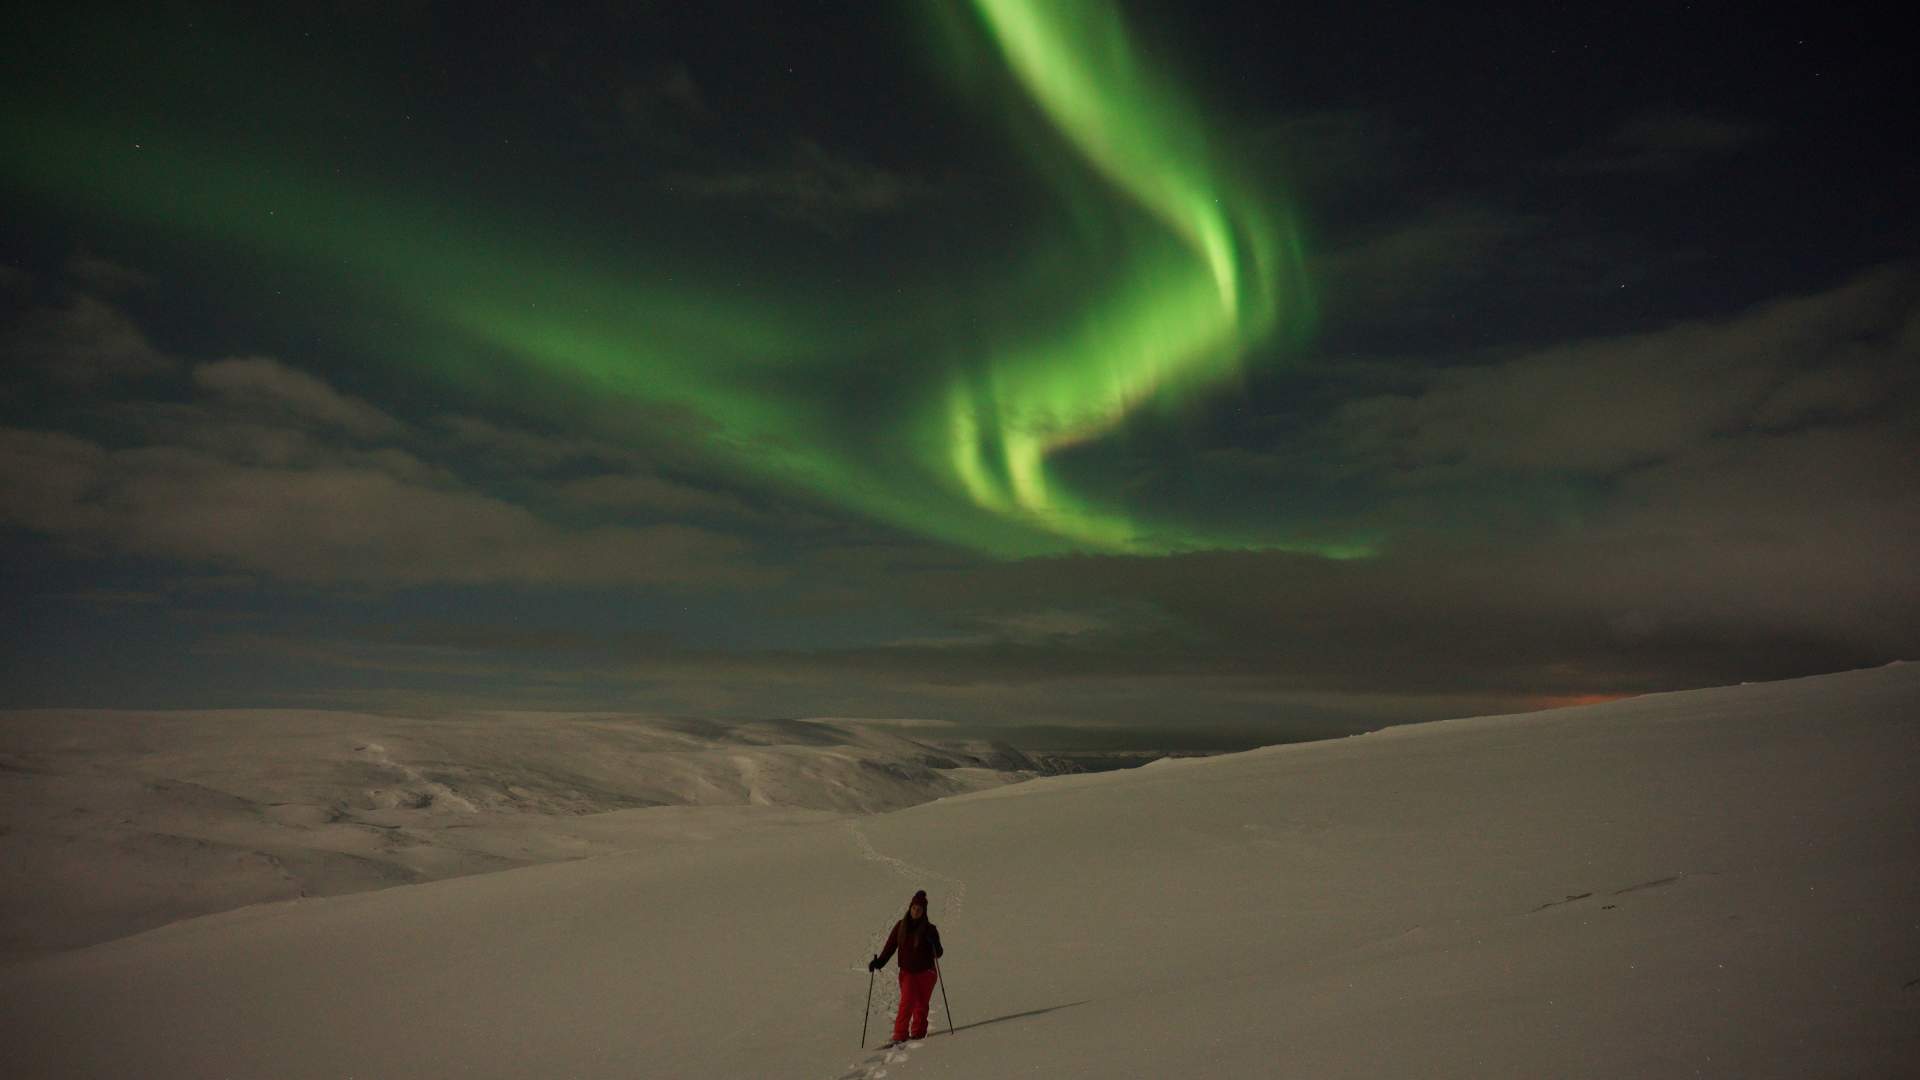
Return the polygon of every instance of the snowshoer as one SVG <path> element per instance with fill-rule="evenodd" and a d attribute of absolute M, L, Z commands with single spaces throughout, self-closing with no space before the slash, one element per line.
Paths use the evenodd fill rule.
<path fill-rule="evenodd" d="M 876 971 L 884 967 L 897 950 L 899 955 L 900 1002 L 894 1024 L 893 1039 L 895 1043 L 926 1037 L 931 997 L 937 981 L 936 959 L 944 955 L 938 930 L 927 918 L 927 898 L 925 890 L 916 892 L 910 902 L 906 916 L 895 924 L 881 953 L 871 959 L 868 970 Z"/>

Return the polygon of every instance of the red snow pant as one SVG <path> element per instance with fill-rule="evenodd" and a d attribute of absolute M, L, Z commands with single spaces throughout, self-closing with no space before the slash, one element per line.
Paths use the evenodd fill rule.
<path fill-rule="evenodd" d="M 894 1023 L 893 1037 L 895 1041 L 924 1038 L 927 1032 L 930 1003 L 937 980 L 937 971 L 932 969 L 922 972 L 911 972 L 901 969 L 899 973 L 900 994 L 898 1011 Z"/>

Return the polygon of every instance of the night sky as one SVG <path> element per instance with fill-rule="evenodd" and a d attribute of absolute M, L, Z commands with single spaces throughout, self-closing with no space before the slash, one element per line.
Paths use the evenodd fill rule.
<path fill-rule="evenodd" d="M 0 42 L 0 629 L 0 706 L 611 709 L 680 715 L 930 717 L 1035 741 L 1093 728 L 1166 743 L 1254 742 L 1920 659 L 1920 156 L 1913 133 L 1910 39 L 1876 16 L 1830 7 L 1768 22 L 1750 5 L 1440 7 L 1382 4 L 801 3 L 329 4 L 243 16 L 227 6 L 42 4 Z"/>

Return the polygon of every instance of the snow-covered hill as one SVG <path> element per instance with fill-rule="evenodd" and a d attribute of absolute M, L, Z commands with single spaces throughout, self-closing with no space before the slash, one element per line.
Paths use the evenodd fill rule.
<path fill-rule="evenodd" d="M 1454 721 L 1122 772 L 1041 779 L 864 817 L 703 820 L 699 810 L 621 812 L 682 815 L 651 844 L 616 854 L 345 896 L 252 906 L 0 970 L 0 1019 L 13 1075 L 197 1077 L 985 1077 L 1386 1076 L 1905 1076 L 1920 1057 L 1920 666 L 1906 665 L 1789 682 L 1670 694 L 1550 713 Z M 915 888 L 927 888 L 947 945 L 946 988 L 957 1030 L 889 1054 L 857 1049 L 869 954 Z M 885 1031 L 889 971 L 875 993 L 873 1035 Z"/>
<path fill-rule="evenodd" d="M 1047 767 L 1004 745 L 925 741 L 943 732 L 846 721 L 700 721 L 597 714 L 496 713 L 427 719 L 321 711 L 67 711 L 0 712 L 0 962 L 120 937 L 174 921 L 260 902 L 347 893 L 605 853 L 686 833 L 687 814 L 611 812 L 664 807 L 781 808 L 786 814 L 717 811 L 708 817 L 803 820 L 888 810 L 1031 777 Z"/>

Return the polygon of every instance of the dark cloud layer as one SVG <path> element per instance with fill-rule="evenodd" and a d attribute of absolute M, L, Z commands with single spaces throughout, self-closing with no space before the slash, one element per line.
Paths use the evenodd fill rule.
<path fill-rule="evenodd" d="M 934 714 L 989 727 L 1022 722 L 1148 725 L 1177 716 L 1250 740 L 1261 715 L 1283 736 L 1729 680 L 1790 676 L 1920 654 L 1920 502 L 1909 476 L 1920 449 L 1914 380 L 1920 353 L 1920 273 L 1896 265 L 1813 296 L 1780 299 L 1736 315 L 1435 368 L 1374 369 L 1391 392 L 1350 392 L 1316 424 L 1233 463 L 1277 500 L 1291 493 L 1260 476 L 1302 476 L 1376 492 L 1360 515 L 1392 540 L 1380 557 L 1348 562 L 1260 552 L 993 562 L 921 545 L 806 534 L 797 510 L 665 475 L 638 452 L 588 436 L 544 433 L 453 413 L 416 426 L 276 359 L 256 357 L 179 364 L 176 394 L 95 385 L 74 417 L 110 417 L 110 437 L 20 424 L 0 431 L 0 520 L 82 558 L 140 558 L 175 568 L 160 591 L 87 589 L 88 606 L 164 612 L 194 580 L 239 574 L 214 591 L 355 590 L 377 609 L 418 588 L 470 588 L 474 617 L 455 626 L 384 618 L 335 643 L 308 630 L 210 630 L 212 655 L 253 656 L 390 684 L 390 701 L 425 702 L 434 683 L 484 680 L 503 701 L 583 705 L 605 697 L 667 710 Z M 720 588 L 751 599 L 735 613 L 763 627 L 702 642 L 672 627 L 526 625 L 500 590 L 665 588 L 711 600 Z M 103 345 L 89 323 L 68 323 L 45 347 L 77 357 Z M 95 313 L 125 340 L 145 340 L 124 314 L 102 303 Z M 363 706 L 382 692 L 341 691 Z"/>
<path fill-rule="evenodd" d="M 1920 316 L 1920 275 L 1905 267 L 1879 272 L 1823 294 L 1774 302 L 1729 320 L 1689 323 L 1625 337 L 1573 342 L 1503 360 L 1418 375 L 1421 384 L 1414 392 L 1348 402 L 1332 419 L 1325 437 L 1339 441 L 1349 460 L 1376 468 L 1394 467 L 1408 483 L 1434 472 L 1575 472 L 1609 476 L 1629 467 L 1663 461 L 1718 437 L 1853 421 L 1912 399 L 1915 320 Z"/>
<path fill-rule="evenodd" d="M 172 236 L 10 186 L 0 249 L 0 513 L 7 705 L 612 708 L 707 714 L 939 717 L 988 733 L 1105 725 L 1246 742 L 1920 658 L 1920 279 L 1908 192 L 1919 177 L 1901 103 L 1910 58 L 1863 15 L 1836 34 L 1688 9 L 1455 10 L 1231 3 L 1124 10 L 1207 113 L 1222 155 L 1299 218 L 1318 312 L 1308 341 L 1249 355 L 1241 384 L 1075 452 L 1114 469 L 1136 510 L 1222 521 L 1256 510 L 1314 535 L 1367 537 L 1374 557 L 1341 561 L 1264 551 L 992 561 L 709 464 L 698 419 L 597 404 L 536 412 L 407 372 L 414 349 L 473 374 L 499 359 L 396 328 L 348 287 L 196 235 Z M 5 45 L 4 82 L 18 99 L 117 118 L 139 85 L 182 136 L 272 146 L 320 178 L 343 172 L 449 195 L 447 205 L 650 256 L 686 297 L 785 275 L 797 297 L 847 291 L 879 326 L 943 308 L 898 306 L 996 275 L 1008 325 L 1077 296 L 1039 275 L 1081 238 L 1102 253 L 1135 221 L 1062 204 L 1023 148 L 929 72 L 900 8 L 739 5 L 488 11 L 408 4 L 314 19 L 47 11 Z M 872 385 L 927 357 L 851 356 L 826 424 L 862 422 Z M 206 40 L 231 67 L 192 67 L 179 43 Z M 941 324 L 976 332 L 960 304 Z"/>
<path fill-rule="evenodd" d="M 23 359 L 59 358 L 68 370 L 153 375 L 183 370 L 190 395 L 131 396 L 124 391 L 94 401 L 78 415 L 108 419 L 102 438 L 23 426 L 0 428 L 0 522 L 91 552 L 110 552 L 259 575 L 265 579 L 321 585 L 400 587 L 427 584 L 744 584 L 768 578 L 752 561 L 752 543 L 672 519 L 645 524 L 567 524 L 462 481 L 457 470 L 433 460 L 478 437 L 507 442 L 519 468 L 540 468 L 539 437 L 452 418 L 438 430 L 454 432 L 453 441 L 413 430 L 384 411 L 272 358 L 246 357 L 191 364 L 135 364 L 129 357 L 159 356 L 123 312 L 91 300 L 82 319 L 29 317 Z M 690 495 L 674 503 L 672 487 L 644 473 L 607 471 L 598 482 L 651 492 L 669 510 L 684 510 Z"/>
<path fill-rule="evenodd" d="M 1777 301 L 1731 318 L 1570 344 L 1468 367 L 1414 374 L 1408 390 L 1351 399 L 1266 464 L 1291 476 L 1313 471 L 1379 492 L 1368 513 L 1392 541 L 1382 558 L 1344 562 L 1271 554 L 1214 554 L 1161 559 L 1079 558 L 941 569 L 918 566 L 889 583 L 922 610 L 956 616 L 954 632 L 811 656 L 809 662 L 862 674 L 968 686 L 1219 679 L 1254 695 L 1394 693 L 1436 700 L 1619 693 L 1718 680 L 1790 676 L 1920 654 L 1920 497 L 1910 478 L 1920 454 L 1920 414 L 1915 413 L 1920 277 L 1898 266 L 1818 295 Z M 1179 693 L 1147 695 L 1173 709 Z"/>
<path fill-rule="evenodd" d="M 1819 296 L 1776 302 L 1729 320 L 1575 345 L 1430 377 L 1419 392 L 1354 401 L 1305 441 L 1333 472 L 1380 485 L 1396 542 L 1383 558 L 1342 563 L 1287 555 L 1221 554 L 1159 559 L 1075 558 L 988 565 L 870 564 L 857 588 L 891 596 L 950 629 L 850 648 L 697 655 L 669 651 L 620 670 L 695 685 L 725 677 L 734 702 L 827 700 L 818 687 L 853 684 L 892 702 L 920 693 L 963 715 L 1081 715 L 1061 702 L 1100 699 L 1108 720 L 1237 707 L 1327 720 L 1367 700 L 1374 715 L 1423 715 L 1750 678 L 1783 677 L 1870 663 L 1920 651 L 1919 501 L 1908 478 L 1920 436 L 1911 406 L 1917 300 L 1910 270 L 1881 272 Z M 1468 492 L 1492 489 L 1516 500 L 1573 478 L 1600 488 L 1567 513 L 1505 532 L 1456 518 Z"/>

